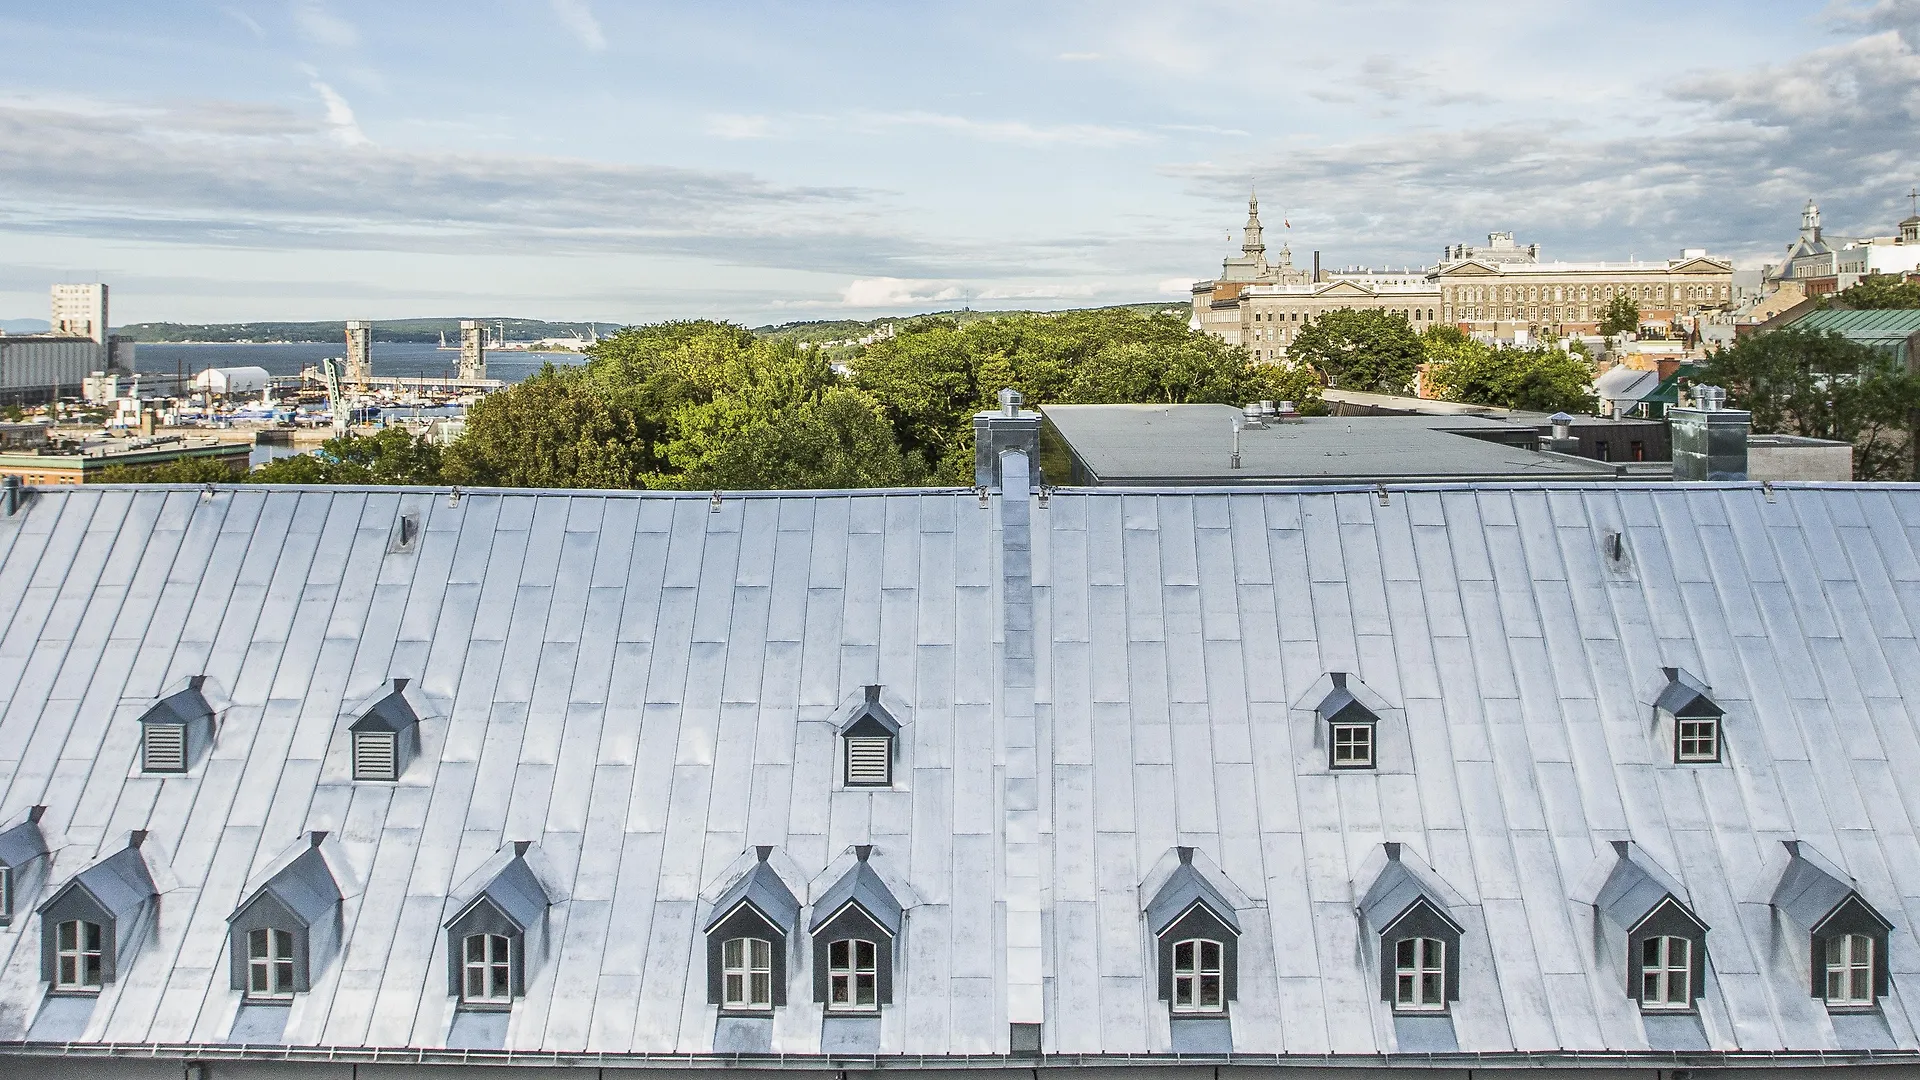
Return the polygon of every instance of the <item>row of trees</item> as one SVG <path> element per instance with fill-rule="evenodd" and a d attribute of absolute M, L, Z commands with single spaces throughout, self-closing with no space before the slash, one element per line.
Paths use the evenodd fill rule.
<path fill-rule="evenodd" d="M 965 323 L 937 318 L 916 320 L 860 356 L 850 376 L 836 373 L 816 351 L 714 322 L 674 322 L 627 329 L 595 346 L 582 367 L 546 368 L 530 379 L 482 399 L 470 412 L 463 436 L 443 450 L 398 429 L 328 441 L 317 454 L 278 459 L 248 475 L 255 482 L 318 484 L 440 484 L 580 488 L 778 489 L 972 483 L 972 414 L 993 406 L 999 389 L 1013 386 L 1031 403 L 1199 402 L 1236 404 L 1262 399 L 1289 400 L 1308 412 L 1318 408 L 1319 382 L 1314 372 L 1251 364 L 1245 351 L 1189 329 L 1177 316 L 1113 310 L 1021 315 Z M 195 483 L 232 477 L 184 462 L 100 480 Z"/>
<path fill-rule="evenodd" d="M 1547 411 L 1586 411 L 1593 408 L 1591 360 L 1582 353 L 1552 348 L 1500 348 L 1475 340 L 1454 325 L 1436 325 L 1417 333 L 1403 316 L 1378 309 L 1344 309 L 1327 312 L 1303 325 L 1288 350 L 1289 358 L 1325 374 L 1332 385 L 1342 389 L 1393 394 L 1409 393 L 1422 365 L 1426 365 L 1425 385 L 1431 395 L 1457 401 L 1508 408 Z M 1637 322 L 1637 308 L 1630 317 Z"/>

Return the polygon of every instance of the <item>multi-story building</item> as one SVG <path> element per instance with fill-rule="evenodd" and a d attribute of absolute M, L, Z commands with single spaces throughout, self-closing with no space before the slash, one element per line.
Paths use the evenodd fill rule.
<path fill-rule="evenodd" d="M 1428 276 L 1438 289 L 1443 320 L 1471 329 L 1499 332 L 1519 328 L 1549 328 L 1561 334 L 1597 332 L 1605 307 L 1618 296 L 1628 296 L 1639 305 L 1642 323 L 1666 323 L 1730 305 L 1733 267 L 1729 260 L 1708 256 L 1704 249 L 1686 249 L 1679 258 L 1661 261 L 1587 262 L 1490 261 L 1477 258 L 1442 264 Z"/>
<path fill-rule="evenodd" d="M 1762 277 L 1769 292 L 1791 283 L 1800 287 L 1809 298 L 1830 295 L 1858 283 L 1862 278 L 1873 275 L 1900 275 L 1920 270 L 1920 211 L 1899 222 L 1899 235 L 1841 238 L 1827 236 L 1822 228 L 1820 210 L 1811 198 L 1803 210 L 1799 238 L 1789 246 L 1785 261 L 1767 266 Z"/>
<path fill-rule="evenodd" d="M 50 308 L 50 333 L 55 336 L 88 338 L 103 345 L 108 342 L 108 286 L 103 283 L 56 284 L 51 287 Z"/>

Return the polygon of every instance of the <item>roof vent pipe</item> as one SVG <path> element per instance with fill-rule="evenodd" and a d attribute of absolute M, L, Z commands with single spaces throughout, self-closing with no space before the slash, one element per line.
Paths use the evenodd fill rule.
<path fill-rule="evenodd" d="M 1003 415 L 1007 417 L 1015 417 L 1019 416 L 1023 398 L 1019 392 L 1011 388 L 1003 388 L 998 395 Z"/>
<path fill-rule="evenodd" d="M 5 515 L 11 516 L 18 511 L 23 501 L 23 488 L 21 478 L 15 475 L 8 475 L 0 479 L 0 508 L 4 509 Z"/>
<path fill-rule="evenodd" d="M 1556 440 L 1563 440 L 1571 437 L 1572 416 L 1562 410 L 1554 414 L 1549 418 L 1552 428 L 1552 437 Z"/>
<path fill-rule="evenodd" d="M 1726 396 L 1726 392 L 1724 388 L 1708 385 L 1702 385 L 1697 388 L 1694 395 L 1697 409 L 1704 412 L 1717 412 L 1723 409 Z"/>

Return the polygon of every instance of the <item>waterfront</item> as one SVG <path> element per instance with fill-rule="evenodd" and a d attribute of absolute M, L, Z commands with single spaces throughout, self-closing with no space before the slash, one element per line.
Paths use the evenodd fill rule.
<path fill-rule="evenodd" d="M 275 376 L 293 376 L 329 357 L 344 361 L 345 345 L 341 343 L 165 343 L 139 344 L 135 361 L 140 372 L 155 374 L 182 372 L 190 377 L 205 369 L 256 366 Z M 442 350 L 432 343 L 383 343 L 375 340 L 372 352 L 374 376 L 451 377 L 457 373 L 458 350 Z M 514 384 L 533 375 L 547 362 L 561 367 L 585 363 L 586 357 L 581 354 L 509 351 L 490 351 L 487 355 L 488 377 Z"/>

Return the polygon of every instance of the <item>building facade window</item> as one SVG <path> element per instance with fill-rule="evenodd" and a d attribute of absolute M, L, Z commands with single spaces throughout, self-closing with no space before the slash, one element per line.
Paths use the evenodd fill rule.
<path fill-rule="evenodd" d="M 1375 767 L 1375 726 L 1370 723 L 1342 723 L 1332 725 L 1331 732 L 1332 740 L 1331 767 L 1337 769 L 1369 769 Z"/>
<path fill-rule="evenodd" d="M 104 985 L 103 946 L 104 935 L 101 924 L 84 920 L 69 920 L 59 924 L 57 930 L 55 987 L 60 990 L 97 991 Z"/>
<path fill-rule="evenodd" d="M 1715 717 L 1678 717 L 1676 721 L 1676 760 L 1680 762 L 1717 762 L 1719 758 L 1719 719 Z"/>
<path fill-rule="evenodd" d="M 512 941 L 508 936 L 499 934 L 473 934 L 464 938 L 462 1001 L 475 1004 L 509 1004 L 513 997 L 512 966 Z"/>
<path fill-rule="evenodd" d="M 1875 941 L 1866 934 L 1850 933 L 1832 936 L 1826 940 L 1826 1001 L 1830 1006 L 1867 1007 L 1875 1003 Z"/>
<path fill-rule="evenodd" d="M 772 995 L 773 975 L 771 942 L 757 938 L 735 938 L 725 941 L 723 948 L 723 1007 L 730 1009 L 769 1010 L 773 1007 Z"/>
<path fill-rule="evenodd" d="M 1179 1013 L 1216 1013 L 1224 1010 L 1224 950 L 1221 942 L 1204 939 L 1190 939 L 1174 943 L 1172 976 L 1173 980 L 1172 1011 Z"/>
<path fill-rule="evenodd" d="M 1402 939 L 1396 943 L 1394 1006 L 1401 1011 L 1421 1012 L 1442 1011 L 1446 1008 L 1446 942 L 1434 938 L 1416 937 Z"/>
<path fill-rule="evenodd" d="M 246 996 L 251 999 L 278 1000 L 290 999 L 295 992 L 294 935 L 287 930 L 264 928 L 250 931 L 248 937 L 248 982 Z"/>
<path fill-rule="evenodd" d="M 1640 1001 L 1643 1009 L 1651 1011 L 1687 1010 L 1692 1008 L 1692 943 L 1688 938 L 1664 935 L 1647 938 L 1641 945 L 1641 988 Z"/>
<path fill-rule="evenodd" d="M 830 1011 L 876 1011 L 878 1007 L 877 985 L 878 981 L 878 951 L 874 942 L 860 939 L 841 939 L 828 944 L 828 971 L 829 993 L 827 1005 Z"/>

